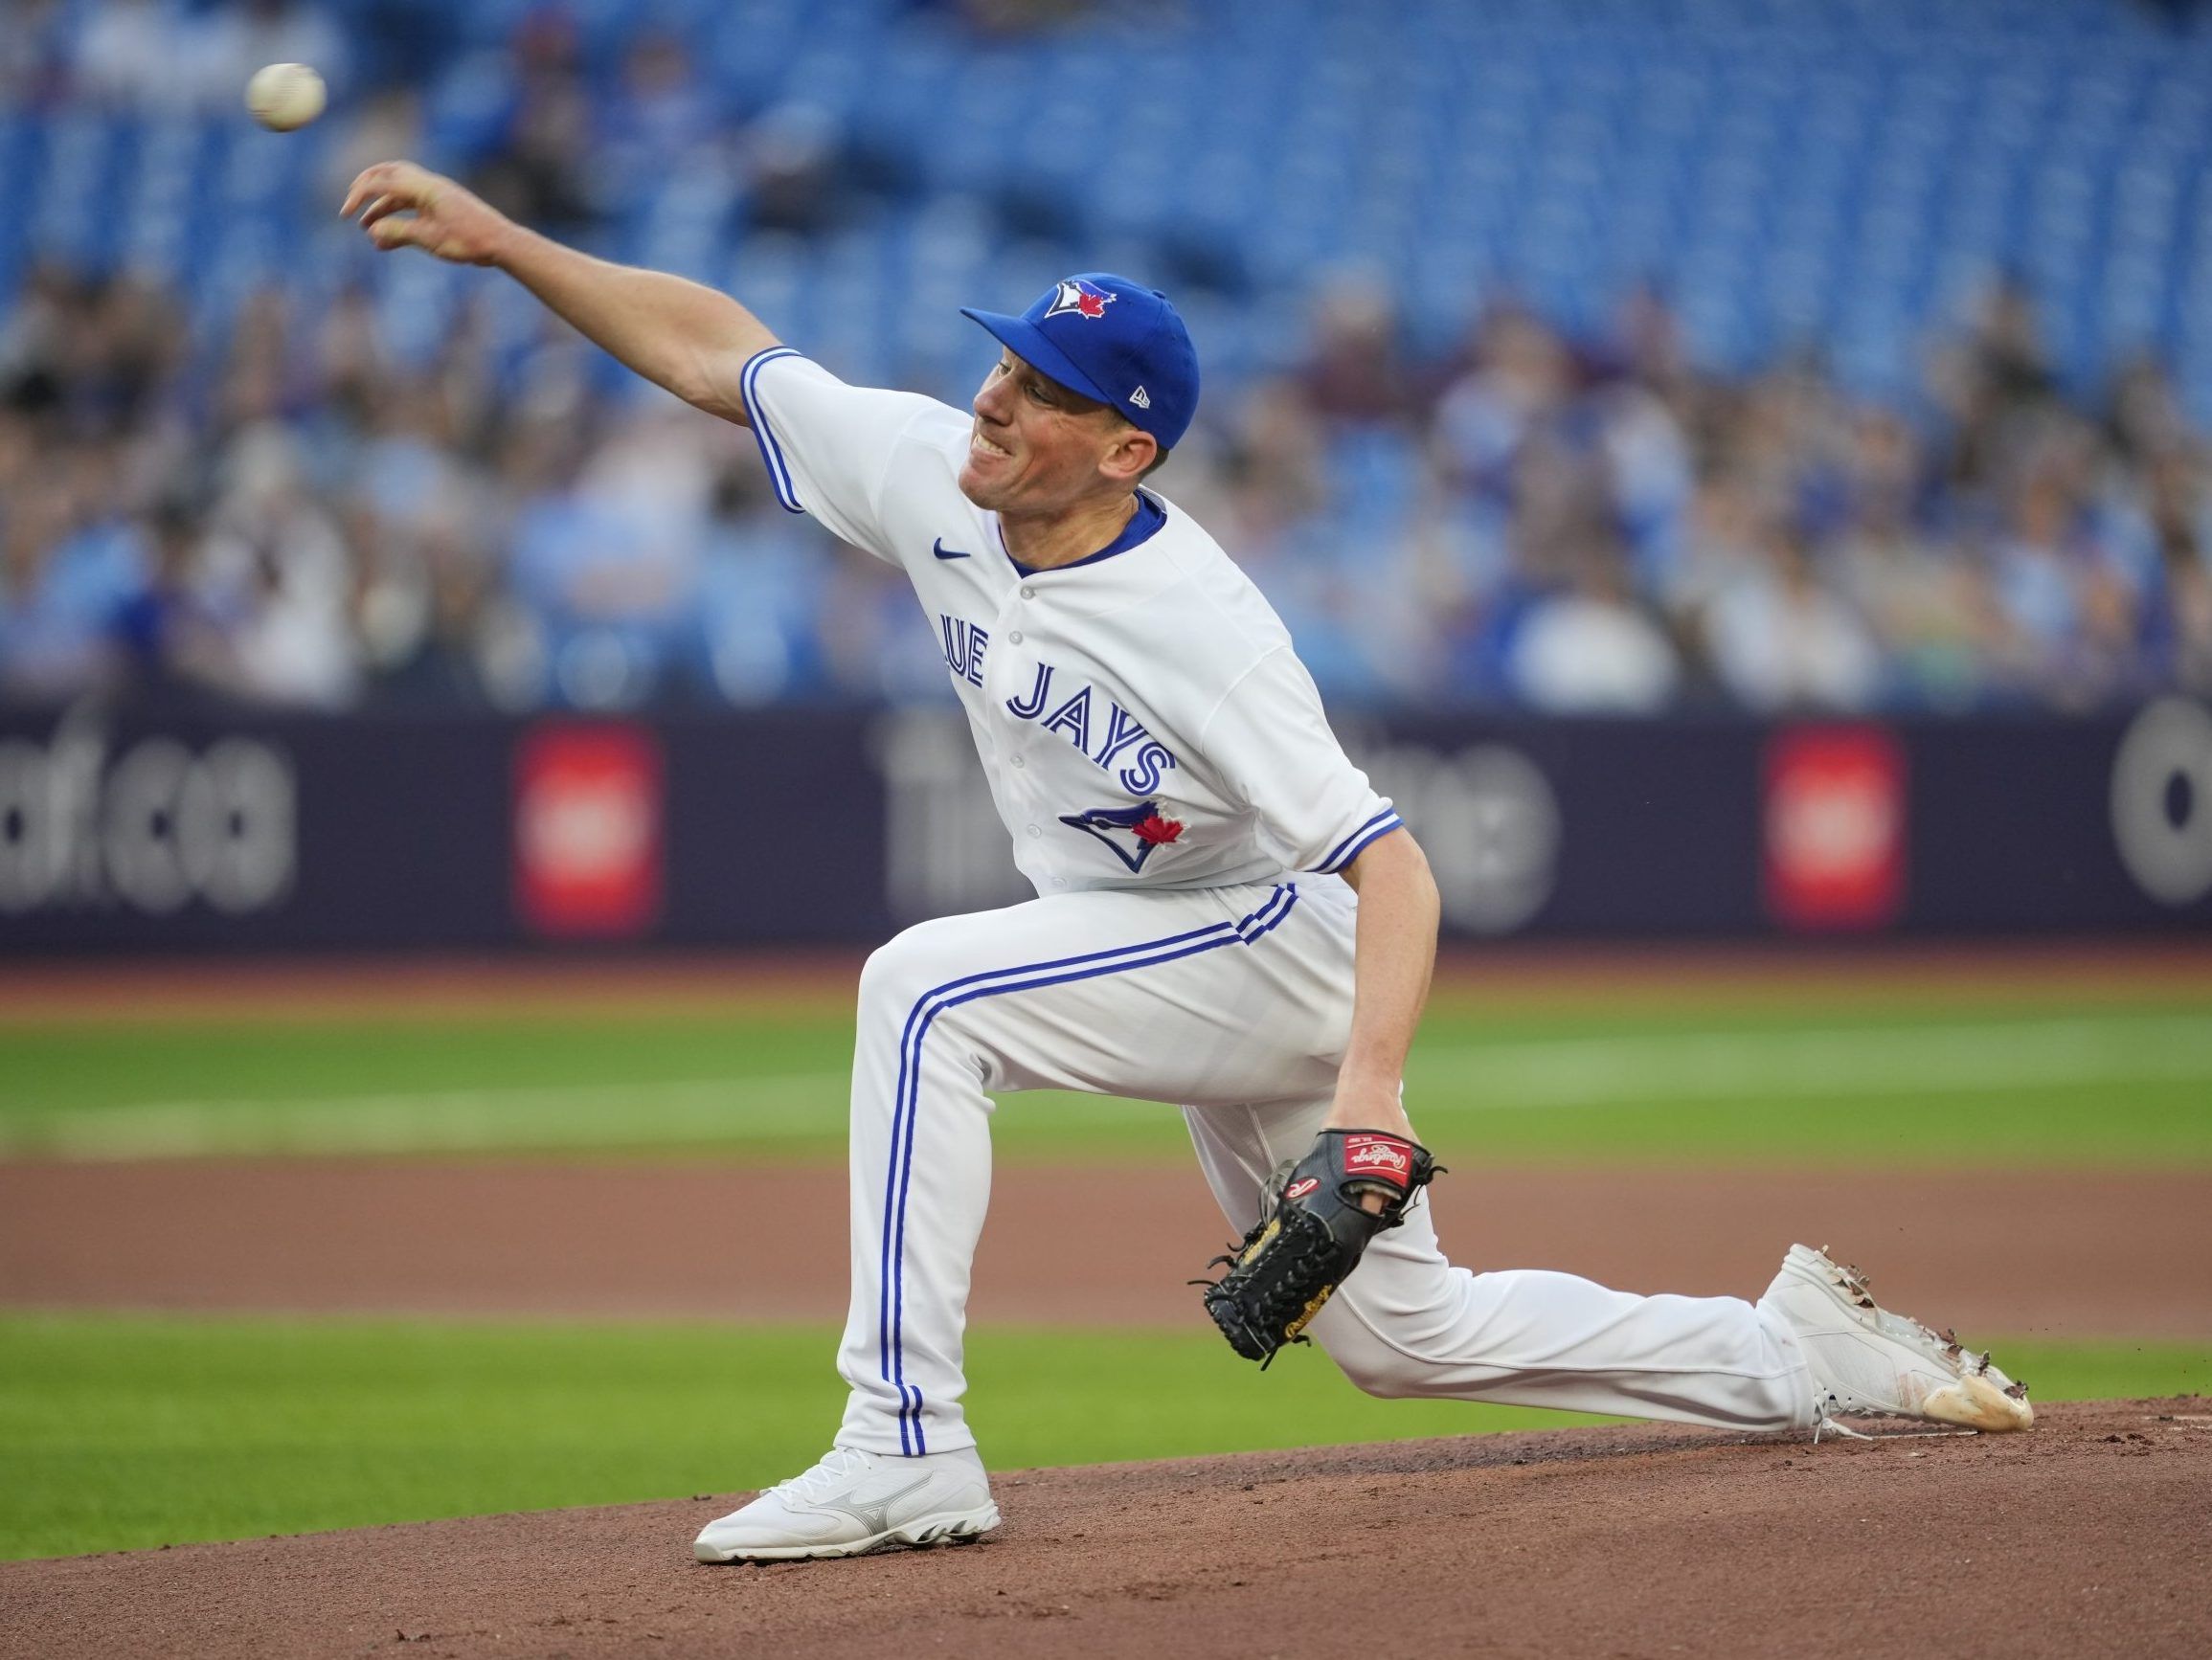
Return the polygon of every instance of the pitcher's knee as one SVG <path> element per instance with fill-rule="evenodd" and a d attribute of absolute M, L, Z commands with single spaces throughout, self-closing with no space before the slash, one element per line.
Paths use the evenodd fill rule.
<path fill-rule="evenodd" d="M 931 993 L 960 977 L 948 950 L 947 926 L 958 918 L 940 918 L 912 926 L 872 952 L 864 965 L 859 984 L 858 1012 L 862 1025 L 886 1020 L 901 1026 Z"/>
<path fill-rule="evenodd" d="M 1425 1368 L 1417 1358 L 1384 1343 L 1365 1328 L 1346 1320 L 1341 1329 L 1316 1335 L 1318 1340 L 1349 1381 L 1365 1393 L 1381 1398 L 1402 1398 L 1424 1393 L 1419 1383 Z"/>

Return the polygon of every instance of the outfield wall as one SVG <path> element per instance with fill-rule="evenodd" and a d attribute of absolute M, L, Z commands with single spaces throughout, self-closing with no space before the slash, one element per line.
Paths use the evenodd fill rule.
<path fill-rule="evenodd" d="M 210 720 L 110 712 L 82 705 L 59 716 L 0 716 L 0 953 L 869 943 L 918 918 L 1025 898 L 957 710 L 770 711 L 609 720 L 428 716 Z M 1344 738 L 1422 839 L 1444 890 L 1447 931 L 1462 939 L 2197 934 L 2212 930 L 2212 711 L 2172 698 L 2117 718 L 1852 723 L 1534 722 L 1442 716 L 1341 724 Z"/>

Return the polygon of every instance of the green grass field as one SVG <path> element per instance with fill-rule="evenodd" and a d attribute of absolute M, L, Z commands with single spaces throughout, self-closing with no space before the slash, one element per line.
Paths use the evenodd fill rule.
<path fill-rule="evenodd" d="M 0 1558 L 71 1554 L 508 1511 L 680 1497 L 762 1486 L 809 1465 L 827 1444 L 842 1402 L 830 1328 L 567 1325 L 466 1326 L 380 1321 L 191 1320 L 128 1316 L 11 1316 L 0 1330 Z M 1598 1420 L 1507 1407 L 1372 1400 L 1352 1390 L 1318 1352 L 1296 1352 L 1262 1376 L 1205 1333 L 984 1331 L 973 1336 L 971 1406 L 990 1432 L 985 1454 L 1003 1469 L 1575 1424 Z M 2212 1349 L 2143 1344 L 2064 1348 L 2007 1341 L 2002 1356 L 2046 1400 L 2212 1391 Z"/>
<path fill-rule="evenodd" d="M 825 1329 L 470 1325 L 0 1314 L 0 1556 L 44 1555 L 754 1487 L 802 1469 L 825 1447 L 841 1401 Z M 1409 1101 L 1430 1142 L 1448 1159 L 1756 1161 L 1829 1164 L 2212 1165 L 2212 999 L 1928 981 L 1842 997 L 1783 976 L 1755 990 L 1613 998 L 1591 991 L 1438 998 L 1409 1070 Z M 317 1018 L 67 1021 L 0 1024 L 0 1157 L 319 1154 L 631 1155 L 812 1159 L 840 1157 L 851 1027 L 841 1003 L 704 1011 L 694 1001 L 664 1010 Z M 1562 1424 L 1556 1414 L 1363 1398 L 1313 1353 L 1258 1375 L 1205 1333 L 981 1331 L 973 1334 L 974 1402 L 999 1469 Z M 1072 1096 L 1013 1096 L 998 1114 L 998 1146 L 1011 1159 L 1188 1157 L 1179 1117 L 1155 1106 Z M 2042 1400 L 2212 1390 L 2212 1350 L 2153 1345 L 2060 1348 L 2010 1341 L 1998 1347 Z"/>
<path fill-rule="evenodd" d="M 1970 986 L 1836 1008 L 1817 997 L 1609 1011 L 1524 1004 L 1498 1013 L 1447 998 L 1431 1014 L 1408 1072 L 1409 1103 L 1430 1140 L 1445 1155 L 1526 1158 L 1804 1159 L 1869 1164 L 1978 1162 L 2212 1164 L 2212 1008 L 2201 999 L 2009 1002 Z M 737 1007 L 729 1013 L 543 1018 L 121 1023 L 0 1026 L 0 1155 L 128 1156 L 219 1154 L 688 1151 L 807 1159 L 837 1155 L 842 1140 L 851 1025 L 842 1011 L 765 1013 Z M 1181 1158 L 1187 1144 L 1177 1117 L 1153 1106 L 1042 1093 L 1007 1098 L 996 1133 L 1006 1157 L 1036 1159 L 1105 1153 Z"/>

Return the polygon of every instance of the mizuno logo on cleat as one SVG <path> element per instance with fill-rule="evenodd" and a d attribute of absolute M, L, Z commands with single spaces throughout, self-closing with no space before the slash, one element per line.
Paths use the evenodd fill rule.
<path fill-rule="evenodd" d="M 910 1484 L 881 1496 L 872 1502 L 863 1503 L 857 1500 L 820 1500 L 813 1508 L 839 1512 L 851 1516 L 871 1534 L 881 1534 L 889 1529 L 889 1512 L 893 1504 L 916 1492 L 928 1483 L 930 1478 L 926 1473 Z"/>

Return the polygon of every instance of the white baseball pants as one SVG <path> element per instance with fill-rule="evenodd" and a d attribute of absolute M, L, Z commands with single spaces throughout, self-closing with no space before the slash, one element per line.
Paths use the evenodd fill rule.
<path fill-rule="evenodd" d="M 989 1200 L 991 1092 L 1053 1087 L 1182 1105 L 1206 1176 L 1238 1235 L 1254 1221 L 1261 1183 L 1278 1162 L 1303 1154 L 1326 1116 L 1352 1014 L 1355 896 L 1341 882 L 1310 878 L 1297 885 L 1065 894 L 911 928 L 871 955 L 861 978 L 850 1122 L 852 1297 L 839 1365 L 851 1389 L 839 1445 L 914 1456 L 975 1445 L 961 1409 L 963 1332 L 971 1266 Z M 1743 1299 L 1624 1294 L 1562 1272 L 1454 1268 L 1439 1251 L 1424 1195 L 1401 1227 L 1380 1235 L 1308 1333 L 1360 1387 L 1378 1395 L 1484 1400 L 1768 1431 L 1810 1427 L 1814 1390 L 1789 1330 Z"/>

